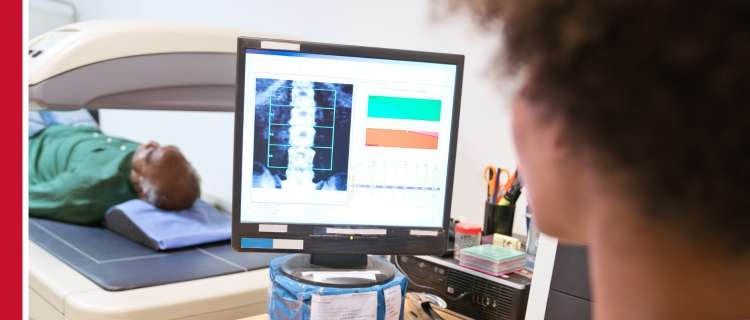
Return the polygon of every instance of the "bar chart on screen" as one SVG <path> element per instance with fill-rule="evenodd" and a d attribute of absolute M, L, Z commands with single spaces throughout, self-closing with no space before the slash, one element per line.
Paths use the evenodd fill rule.
<path fill-rule="evenodd" d="M 382 118 L 407 120 L 435 121 L 439 122 L 441 117 L 441 101 L 434 99 L 411 98 L 403 97 L 393 97 L 372 95 L 368 97 L 368 117 L 375 118 Z"/>
<path fill-rule="evenodd" d="M 398 97 L 371 95 L 368 99 L 368 105 L 367 116 L 369 125 L 366 129 L 365 142 L 367 147 L 379 147 L 438 150 L 439 126 L 441 116 L 441 100 L 417 98 Z"/>
<path fill-rule="evenodd" d="M 386 129 L 373 128 L 366 128 L 366 146 L 385 147 L 408 148 L 419 149 L 438 149 L 438 132 L 402 130 Z"/>

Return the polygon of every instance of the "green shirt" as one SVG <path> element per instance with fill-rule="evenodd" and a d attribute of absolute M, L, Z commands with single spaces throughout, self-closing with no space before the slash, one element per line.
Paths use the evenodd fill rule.
<path fill-rule="evenodd" d="M 107 209 L 114 205 L 138 197 L 130 181 L 131 163 L 132 157 L 138 144 L 130 141 L 104 135 L 99 129 L 86 126 L 53 125 L 33 136 L 29 142 L 29 215 L 72 223 L 89 224 L 99 222 L 104 216 Z"/>

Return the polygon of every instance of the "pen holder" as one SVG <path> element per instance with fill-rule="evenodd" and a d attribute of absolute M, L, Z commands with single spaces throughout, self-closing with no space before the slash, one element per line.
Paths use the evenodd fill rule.
<path fill-rule="evenodd" d="M 512 236 L 512 232 L 515 209 L 515 205 L 498 205 L 488 202 L 485 203 L 484 222 L 482 234 L 485 235 L 490 235 L 497 233 L 509 236 Z"/>

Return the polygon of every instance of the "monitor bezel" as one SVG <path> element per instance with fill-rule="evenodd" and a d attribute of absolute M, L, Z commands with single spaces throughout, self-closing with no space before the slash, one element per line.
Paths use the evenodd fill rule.
<path fill-rule="evenodd" d="M 441 255 L 446 251 L 452 198 L 455 166 L 464 60 L 464 55 L 335 44 L 263 38 L 239 37 L 237 43 L 235 118 L 234 126 L 233 187 L 232 224 L 231 243 L 234 250 L 246 252 L 330 253 L 353 254 L 424 254 Z M 456 65 L 456 71 L 454 88 L 453 113 L 450 136 L 445 198 L 442 227 L 404 226 L 397 226 L 302 224 L 287 223 L 287 231 L 283 233 L 269 232 L 259 232 L 259 225 L 264 224 L 278 225 L 282 223 L 241 223 L 242 154 L 244 115 L 245 60 L 247 49 L 357 57 L 435 63 Z M 255 238 L 286 239 L 304 240 L 304 245 L 302 250 L 288 249 L 277 249 L 241 248 L 240 238 Z M 329 227 L 340 228 L 387 229 L 387 236 L 352 235 L 332 235 L 318 232 Z M 263 42 L 290 44 L 294 47 L 299 46 L 299 50 L 263 48 Z M 413 235 L 412 230 L 435 231 L 434 235 Z"/>

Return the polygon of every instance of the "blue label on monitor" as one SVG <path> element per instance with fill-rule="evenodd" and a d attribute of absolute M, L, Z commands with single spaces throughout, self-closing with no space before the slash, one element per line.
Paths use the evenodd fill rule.
<path fill-rule="evenodd" d="M 273 249 L 273 239 L 267 238 L 241 238 L 240 243 L 241 248 L 245 248 L 250 249 L 254 248 L 267 249 Z"/>

